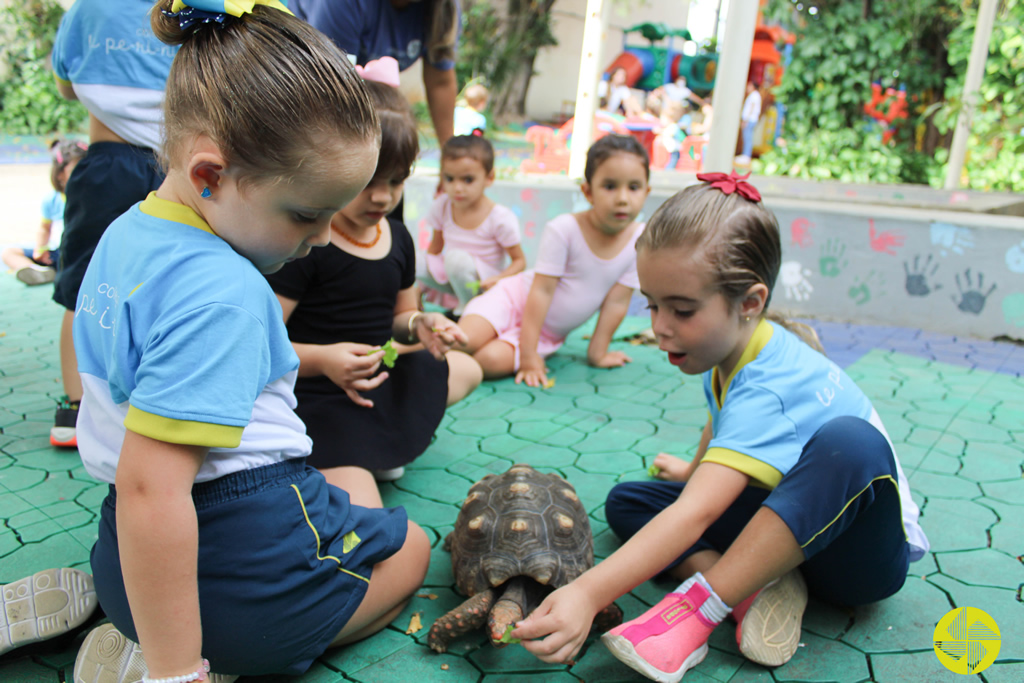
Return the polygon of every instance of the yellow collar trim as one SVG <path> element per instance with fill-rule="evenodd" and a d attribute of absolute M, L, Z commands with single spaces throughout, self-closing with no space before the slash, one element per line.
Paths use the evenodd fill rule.
<path fill-rule="evenodd" d="M 719 370 L 717 366 L 713 369 L 712 382 L 712 387 L 721 387 L 717 397 L 719 408 L 724 404 L 728 389 L 732 381 L 742 368 L 757 358 L 762 349 L 766 346 L 773 336 L 774 329 L 766 319 L 762 318 L 759 322 L 741 357 L 725 382 L 720 384 Z"/>
<path fill-rule="evenodd" d="M 140 210 L 147 215 L 191 226 L 215 236 L 217 234 L 202 217 L 189 207 L 179 203 L 173 202 L 159 198 L 154 191 L 149 194 L 140 206 Z"/>

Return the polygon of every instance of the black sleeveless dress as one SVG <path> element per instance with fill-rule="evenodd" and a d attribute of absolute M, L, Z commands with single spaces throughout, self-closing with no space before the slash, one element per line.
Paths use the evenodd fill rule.
<path fill-rule="evenodd" d="M 394 368 L 386 369 L 390 377 L 375 389 L 361 394 L 375 403 L 371 409 L 358 406 L 326 376 L 299 378 L 296 385 L 297 413 L 304 422 L 314 445 L 308 464 L 318 468 L 357 466 L 372 470 L 393 468 L 409 463 L 427 448 L 443 415 L 447 398 L 448 365 L 424 350 L 399 356 Z M 382 260 L 364 260 L 332 245 L 313 249 L 309 256 L 285 265 L 279 272 L 266 276 L 275 292 L 298 303 L 287 324 L 290 339 L 295 343 L 327 344 L 345 341 L 382 346 L 391 336 L 397 292 L 415 284 L 415 253 L 412 239 L 404 224 L 389 218 L 392 248 Z"/>

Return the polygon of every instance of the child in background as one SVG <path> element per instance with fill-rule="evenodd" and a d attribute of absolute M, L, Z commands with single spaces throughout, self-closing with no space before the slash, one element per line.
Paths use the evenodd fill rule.
<path fill-rule="evenodd" d="M 14 271 L 17 278 L 29 286 L 53 282 L 59 262 L 59 247 L 64 227 L 65 189 L 69 176 L 86 152 L 87 146 L 81 142 L 55 140 L 50 147 L 52 161 L 50 178 L 53 189 L 42 201 L 42 221 L 33 247 L 20 248 L 12 247 L 2 251 L 2 261 Z"/>
<path fill-rule="evenodd" d="M 455 107 L 454 114 L 454 136 L 473 135 L 482 135 L 486 132 L 487 120 L 483 112 L 486 108 L 489 97 L 489 90 L 483 85 L 478 83 L 468 87 L 463 94 L 464 104 Z"/>
<path fill-rule="evenodd" d="M 53 299 L 65 308 L 60 334 L 60 361 L 65 397 L 59 402 L 49 442 L 56 446 L 73 447 L 77 444 L 75 428 L 82 391 L 72 339 L 72 326 L 81 282 L 98 241 L 110 223 L 160 185 L 163 175 L 156 153 L 161 141 L 162 103 L 167 75 L 177 48 L 163 44 L 151 34 L 148 19 L 153 0 L 127 0 L 118 3 L 105 0 L 75 0 L 61 20 L 53 47 L 52 62 L 59 92 L 66 98 L 80 100 L 89 112 L 89 150 L 67 181 L 65 220 Z M 133 49 L 109 49 L 119 45 L 128 45 Z"/>
<path fill-rule="evenodd" d="M 597 310 L 601 312 L 587 351 L 588 362 L 595 367 L 613 368 L 631 361 L 625 353 L 608 350 L 614 333 L 626 314 L 637 281 L 634 245 L 644 227 L 635 221 L 649 193 L 649 160 L 645 149 L 631 136 L 605 135 L 588 149 L 582 192 L 592 206 L 588 211 L 556 217 L 544 229 L 534 269 L 500 281 L 495 287 L 470 302 L 460 322 L 469 339 L 468 349 L 480 364 L 487 379 L 515 375 L 517 383 L 525 381 L 531 387 L 544 387 L 548 381 L 544 358 L 559 349 L 568 334 L 588 320 Z"/>
<path fill-rule="evenodd" d="M 461 316 L 467 303 L 479 293 L 489 291 L 498 281 L 524 271 L 526 262 L 522 248 L 518 219 L 510 209 L 496 203 L 485 195 L 485 191 L 494 181 L 494 151 L 490 142 L 478 136 L 455 136 L 444 144 L 441 154 L 441 186 L 444 192 L 436 199 L 426 217 L 427 226 L 432 229 L 432 238 L 426 253 L 426 272 L 421 275 L 424 284 L 439 291 L 453 294 L 459 299 L 453 315 Z"/>
<path fill-rule="evenodd" d="M 265 0 L 248 10 L 231 5 L 231 14 L 161 0 L 152 13 L 152 32 L 162 40 L 182 45 L 168 77 L 166 96 L 166 179 L 156 191 L 113 222 L 98 244 L 82 284 L 74 337 L 85 391 L 78 424 L 80 453 L 90 475 L 113 486 L 103 504 L 91 562 L 99 601 L 111 623 L 98 626 L 85 638 L 74 668 L 74 682 L 205 680 L 210 667 L 224 675 L 301 674 L 329 647 L 364 638 L 392 620 L 420 584 L 427 567 L 430 545 L 422 529 L 407 520 L 403 509 L 362 509 L 305 463 L 311 442 L 295 412 L 293 388 L 299 362 L 288 340 L 280 306 L 263 276 L 329 242 L 331 216 L 362 192 L 376 164 L 380 125 L 362 82 L 342 52 L 321 33 L 291 15 L 278 0 Z"/>
<path fill-rule="evenodd" d="M 296 410 L 314 443 L 309 463 L 321 470 L 328 482 L 345 489 L 361 506 L 382 507 L 375 479 L 388 482 L 404 475 L 404 467 L 427 448 L 447 407 L 461 400 L 477 387 L 483 376 L 477 363 L 467 354 L 449 349 L 453 343 L 466 341 L 461 329 L 441 313 L 419 313 L 414 243 L 405 225 L 387 215 L 402 197 L 404 182 L 418 153 L 418 132 L 410 107 L 395 87 L 369 80 L 366 85 L 381 121 L 381 151 L 374 177 L 359 195 L 332 218 L 330 245 L 267 276 L 281 303 L 290 338 L 300 360 Z M 400 354 L 391 368 L 382 371 L 383 345 L 391 338 L 404 344 L 424 343 L 426 349 Z"/>
<path fill-rule="evenodd" d="M 626 543 L 607 559 L 554 593 L 510 634 L 544 661 L 570 661 L 584 642 L 596 611 L 661 571 L 685 582 L 646 613 L 609 631 L 602 639 L 616 657 L 654 681 L 675 682 L 705 658 L 709 634 L 730 612 L 737 623 L 736 639 L 744 656 L 767 667 L 787 662 L 797 649 L 808 591 L 824 601 L 850 607 L 878 601 L 897 592 L 905 581 L 909 562 L 920 559 L 929 549 L 907 483 L 876 410 L 848 375 L 781 324 L 766 319 L 770 295 L 780 269 L 781 249 L 778 225 L 755 189 L 732 174 L 700 174 L 701 183 L 676 194 L 658 209 L 637 244 L 637 266 L 642 291 L 649 302 L 654 332 L 670 363 L 688 375 L 702 375 L 710 417 L 692 463 L 661 455 L 656 461 L 666 482 L 623 482 L 610 491 L 605 507 L 608 524 Z"/>
<path fill-rule="evenodd" d="M 681 132 L 679 121 L 683 114 L 684 108 L 680 102 L 673 100 L 668 100 L 664 105 L 660 119 L 660 129 L 654 143 L 659 145 L 670 155 L 664 169 L 675 169 L 679 161 L 681 144 Z"/>

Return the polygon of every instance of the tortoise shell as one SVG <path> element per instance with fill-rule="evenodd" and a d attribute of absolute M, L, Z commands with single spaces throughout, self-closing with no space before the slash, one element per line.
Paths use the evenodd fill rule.
<path fill-rule="evenodd" d="M 454 530 L 447 539 L 457 586 L 461 592 L 470 596 L 499 585 L 514 577 L 527 576 L 553 589 L 566 585 L 593 565 L 593 542 L 588 516 L 572 485 L 558 475 L 540 472 L 526 464 L 517 464 L 501 475 L 488 475 L 472 486 L 457 518 Z"/>

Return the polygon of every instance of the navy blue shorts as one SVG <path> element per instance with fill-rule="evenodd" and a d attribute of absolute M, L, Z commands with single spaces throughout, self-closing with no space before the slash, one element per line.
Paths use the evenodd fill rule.
<path fill-rule="evenodd" d="M 40 266 L 57 268 L 59 265 L 59 249 L 48 250 L 51 259 L 51 263 L 44 263 L 34 258 L 35 248 L 22 248 L 22 252 L 24 256 L 32 261 L 36 264 Z"/>
<path fill-rule="evenodd" d="M 65 226 L 60 247 L 60 258 L 55 281 L 54 301 L 73 311 L 77 305 L 78 291 L 93 253 L 101 237 L 111 222 L 159 187 L 164 177 L 155 153 L 149 149 L 124 143 L 97 142 L 90 145 L 86 154 L 76 166 L 66 184 Z"/>
<path fill-rule="evenodd" d="M 218 673 L 245 675 L 301 674 L 323 653 L 353 615 L 366 593 L 374 565 L 396 553 L 404 543 L 408 527 L 404 508 L 369 509 L 351 505 L 347 493 L 327 483 L 319 472 L 305 465 L 302 459 L 236 473 L 194 486 L 193 493 L 199 524 L 198 582 L 204 655 Z M 101 508 L 99 535 L 90 559 L 100 605 L 117 629 L 137 642 L 137 635 L 123 584 L 116 535 L 116 494 L 113 485 Z"/>
<path fill-rule="evenodd" d="M 874 602 L 896 593 L 905 581 L 909 563 L 909 548 L 903 526 L 894 456 L 884 436 L 866 420 L 844 416 L 828 422 L 807 443 L 799 460 L 772 491 L 752 486 L 748 486 L 720 518 L 710 525 L 700 539 L 669 566 L 674 566 L 699 550 L 725 552 L 762 505 L 771 508 L 787 525 L 804 552 L 805 561 L 800 568 L 813 595 L 832 604 L 852 606 Z M 621 483 L 612 489 L 606 501 L 606 518 L 613 531 L 625 541 L 678 498 L 686 483 L 646 481 Z"/>

